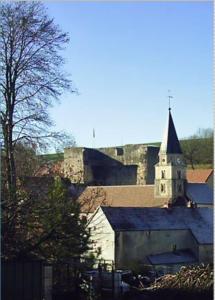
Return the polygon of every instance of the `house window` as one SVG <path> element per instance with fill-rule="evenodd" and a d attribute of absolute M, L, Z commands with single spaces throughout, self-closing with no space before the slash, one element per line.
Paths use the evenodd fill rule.
<path fill-rule="evenodd" d="M 165 184 L 161 184 L 161 192 L 164 193 L 165 191 Z"/>
<path fill-rule="evenodd" d="M 177 172 L 178 179 L 181 179 L 181 171 L 179 169 Z"/>
<path fill-rule="evenodd" d="M 164 179 L 165 177 L 165 170 L 162 170 L 161 173 L 161 178 Z"/>

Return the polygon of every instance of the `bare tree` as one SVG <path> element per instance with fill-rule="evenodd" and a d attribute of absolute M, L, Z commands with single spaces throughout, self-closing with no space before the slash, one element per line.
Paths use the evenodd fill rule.
<path fill-rule="evenodd" d="M 48 113 L 48 109 L 52 104 L 54 100 L 58 100 L 64 89 L 72 91 L 71 82 L 61 68 L 65 64 L 60 52 L 69 40 L 68 34 L 61 31 L 47 15 L 44 6 L 39 2 L 23 2 L 0 3 L 0 8 L 0 108 L 6 166 L 6 179 L 10 198 L 14 197 L 16 189 L 16 172 L 14 156 L 14 148 L 18 142 L 41 145 L 48 142 L 49 138 L 55 138 L 61 136 L 56 132 L 50 132 L 50 128 L 52 124 Z"/>

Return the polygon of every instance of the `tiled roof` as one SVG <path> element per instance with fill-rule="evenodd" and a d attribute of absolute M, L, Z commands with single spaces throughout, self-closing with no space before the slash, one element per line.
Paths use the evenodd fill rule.
<path fill-rule="evenodd" d="M 79 197 L 79 200 L 82 205 L 82 211 L 93 212 L 97 207 L 101 205 L 117 207 L 162 207 L 167 202 L 167 198 L 154 198 L 154 185 L 129 185 L 127 186 L 98 186 L 100 187 L 93 186 L 89 186 L 83 191 Z"/>
<path fill-rule="evenodd" d="M 122 231 L 167 230 L 190 230 L 196 239 L 199 244 L 213 244 L 213 209 L 205 207 L 199 208 L 176 207 L 169 209 L 165 208 L 147 207 L 141 207 L 137 208 L 131 207 L 111 207 L 101 206 L 102 210 L 114 231 Z"/>
<path fill-rule="evenodd" d="M 195 202 L 197 203 L 195 204 L 208 205 L 213 205 L 213 190 L 205 183 L 187 183 L 186 190 L 186 194 L 189 199 Z"/>
<path fill-rule="evenodd" d="M 89 186 L 82 190 L 79 197 L 79 201 L 81 204 L 81 210 L 84 212 L 94 212 L 97 207 L 101 205 L 109 206 L 114 207 L 162 207 L 168 202 L 168 198 L 155 198 L 154 193 L 154 185 L 128 185 L 126 186 Z M 213 205 L 213 192 L 210 187 L 206 184 L 202 184 L 188 183 L 186 189 L 186 194 L 189 199 L 195 202 L 200 205 Z"/>
<path fill-rule="evenodd" d="M 213 169 L 195 169 L 193 170 L 187 170 L 187 180 L 188 182 L 197 183 L 205 183 L 210 175 L 213 173 Z"/>

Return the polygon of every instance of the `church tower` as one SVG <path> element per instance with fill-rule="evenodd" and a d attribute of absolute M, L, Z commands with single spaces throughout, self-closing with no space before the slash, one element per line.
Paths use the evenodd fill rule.
<path fill-rule="evenodd" d="M 171 114 L 171 110 L 169 107 L 169 112 L 167 125 L 163 140 L 159 152 L 159 161 L 155 167 L 155 197 L 159 197 L 166 198 L 168 203 L 173 204 L 180 203 L 180 199 L 184 201 L 185 190 L 186 174 L 186 166 L 184 162 L 183 156 Z"/>

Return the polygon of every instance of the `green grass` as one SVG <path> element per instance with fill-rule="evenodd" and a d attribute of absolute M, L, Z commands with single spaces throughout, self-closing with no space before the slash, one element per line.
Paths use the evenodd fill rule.
<path fill-rule="evenodd" d="M 213 165 L 211 164 L 194 164 L 194 169 L 212 169 L 213 167 Z M 187 165 L 187 169 L 192 169 L 191 165 Z"/>
<path fill-rule="evenodd" d="M 61 153 L 55 153 L 49 154 L 39 155 L 39 159 L 40 158 L 42 163 L 46 162 L 50 162 L 55 163 L 59 161 L 63 161 L 64 159 L 64 154 L 63 152 Z M 207 164 L 209 163 L 202 163 L 200 164 L 195 164 L 194 167 L 196 169 L 204 169 L 213 168 L 213 163 Z M 128 144 L 123 146 L 127 149 L 127 151 L 134 149 L 135 149 L 135 145 L 136 147 L 139 145 L 133 144 Z M 149 143 L 145 143 L 141 144 L 144 145 L 155 146 L 160 147 L 161 143 L 162 142 L 153 142 Z M 190 164 L 186 167 L 189 169 L 192 169 Z M 183 140 L 180 140 L 182 147 L 183 149 Z M 115 148 L 113 147 L 109 147 L 110 148 Z M 107 147 L 105 147 L 105 148 L 109 148 Z M 77 148 L 79 147 L 74 147 Z"/>
<path fill-rule="evenodd" d="M 47 161 L 47 162 L 49 161 L 56 162 L 64 160 L 64 153 L 51 153 L 53 154 L 49 154 L 39 155 L 39 157 L 41 160 L 42 161 Z"/>

